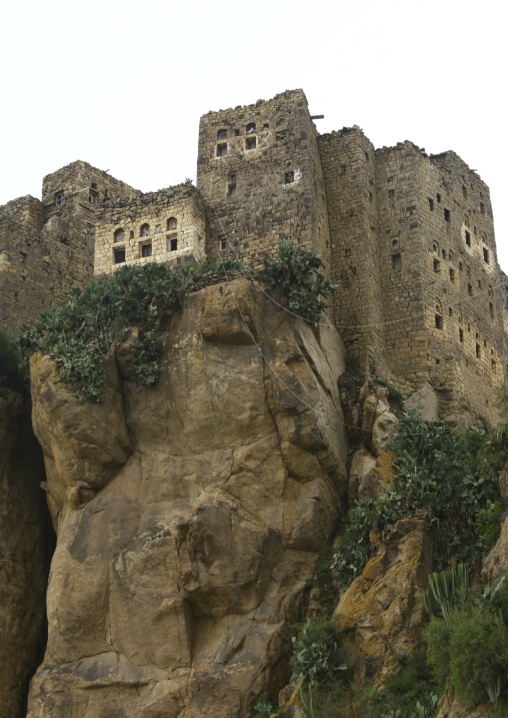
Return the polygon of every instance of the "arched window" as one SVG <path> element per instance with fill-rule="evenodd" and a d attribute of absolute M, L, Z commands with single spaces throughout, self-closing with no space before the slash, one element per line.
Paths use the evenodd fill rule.
<path fill-rule="evenodd" d="M 223 129 L 221 129 L 218 131 L 217 138 L 219 140 L 226 140 L 227 138 L 227 130 Z"/>
<path fill-rule="evenodd" d="M 255 133 L 256 129 L 256 127 L 255 123 L 248 123 L 246 127 L 246 134 L 250 134 Z"/>
<path fill-rule="evenodd" d="M 142 225 L 140 231 L 140 236 L 142 237 L 146 237 L 150 235 L 150 228 L 149 224 L 146 224 L 146 223 Z"/>
<path fill-rule="evenodd" d="M 114 233 L 114 243 L 117 243 L 125 241 L 125 233 L 123 229 L 124 228 L 118 228 Z"/>
<path fill-rule="evenodd" d="M 176 218 L 172 217 L 167 220 L 167 230 L 170 231 L 176 231 L 177 229 L 177 222 Z"/>

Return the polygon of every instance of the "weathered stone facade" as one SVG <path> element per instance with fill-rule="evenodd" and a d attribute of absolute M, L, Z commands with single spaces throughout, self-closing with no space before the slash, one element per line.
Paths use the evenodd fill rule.
<path fill-rule="evenodd" d="M 50 308 L 63 299 L 66 292 L 74 286 L 82 287 L 93 280 L 95 213 L 97 206 L 105 197 L 139 193 L 124 183 L 79 160 L 43 178 L 42 202 L 28 195 L 10 202 L 0 208 L 0 328 L 14 332 L 20 323 L 33 321 L 41 312 Z"/>
<path fill-rule="evenodd" d="M 114 270 L 116 265 L 126 264 L 142 264 L 152 261 L 174 263 L 205 259 L 205 243 L 207 219 L 205 206 L 201 194 L 190 184 L 183 184 L 159 192 L 140 195 L 131 198 L 110 200 L 101 204 L 96 213 L 95 252 L 95 272 L 97 276 L 109 274 Z"/>
<path fill-rule="evenodd" d="M 407 393 L 429 381 L 439 394 L 441 415 L 465 413 L 493 421 L 492 388 L 504 380 L 507 369 L 507 321 L 506 278 L 497 263 L 489 189 L 453 151 L 431 157 L 409 141 L 377 150 L 357 126 L 319 136 L 310 114 L 304 92 L 298 89 L 252 105 L 205 114 L 200 121 L 197 188 L 185 184 L 145 195 L 83 162 L 76 162 L 44 179 L 42 204 L 29 196 L 0 207 L 0 323 L 11 330 L 61 299 L 70 286 L 90 282 L 95 252 L 95 276 L 109 274 L 118 265 L 162 261 L 174 263 L 218 255 L 245 260 L 250 266 L 259 267 L 265 256 L 275 253 L 274 240 L 288 239 L 321 255 L 326 270 L 338 283 L 330 313 L 345 342 L 349 361 L 365 375 L 386 378 Z"/>

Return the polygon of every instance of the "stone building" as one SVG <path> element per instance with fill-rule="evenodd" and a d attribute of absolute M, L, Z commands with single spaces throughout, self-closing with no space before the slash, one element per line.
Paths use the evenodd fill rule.
<path fill-rule="evenodd" d="M 61 299 L 69 288 L 113 272 L 119 265 L 163 261 L 175 264 L 219 256 L 242 259 L 255 268 L 276 251 L 274 241 L 286 239 L 320 253 L 326 272 L 339 282 L 327 320 L 338 327 L 347 347 L 349 363 L 364 375 L 385 378 L 407 393 L 428 381 L 439 392 L 443 415 L 467 411 L 493 421 L 492 388 L 505 379 L 508 365 L 506 279 L 497 262 L 489 189 L 482 180 L 453 152 L 430 156 L 410 141 L 377 150 L 357 126 L 322 135 L 317 132 L 303 90 L 294 90 L 255 104 L 206 114 L 200 119 L 197 188 L 187 183 L 145 195 L 85 163 L 78 161 L 44 178 L 41 202 L 27 195 L 0 208 L 0 324 L 10 330 Z"/>

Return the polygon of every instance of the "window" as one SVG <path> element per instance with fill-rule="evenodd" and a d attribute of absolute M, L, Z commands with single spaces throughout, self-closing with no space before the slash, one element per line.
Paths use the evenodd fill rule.
<path fill-rule="evenodd" d="M 124 263 L 126 258 L 125 254 L 126 256 L 125 247 L 121 247 L 123 248 L 117 248 L 113 250 L 113 258 L 114 264 Z"/>
<path fill-rule="evenodd" d="M 467 198 L 468 194 L 467 189 L 464 184 L 463 186 L 462 184 L 462 190 L 464 198 Z"/>
<path fill-rule="evenodd" d="M 150 226 L 146 223 L 142 225 L 140 229 L 140 235 L 141 237 L 145 237 L 150 235 Z"/>
<path fill-rule="evenodd" d="M 276 121 L 276 125 L 279 126 L 283 125 L 285 121 L 285 120 L 284 116 L 279 116 Z"/>
<path fill-rule="evenodd" d="M 145 243 L 141 245 L 141 257 L 148 257 L 152 256 L 152 244 L 150 243 Z"/>
<path fill-rule="evenodd" d="M 485 207 L 483 203 L 484 202 L 480 202 L 480 213 L 483 215 L 485 215 Z"/>
<path fill-rule="evenodd" d="M 459 332 L 459 339 L 460 343 L 463 343 L 464 339 L 463 331 L 460 327 Z"/>
<path fill-rule="evenodd" d="M 479 358 L 481 358 L 481 348 L 479 344 L 477 343 L 476 342 L 475 349 L 476 357 Z"/>
<path fill-rule="evenodd" d="M 438 192 L 436 195 L 437 202 L 440 203 L 441 201 L 441 196 Z"/>
<path fill-rule="evenodd" d="M 437 314 L 435 316 L 435 324 L 436 328 L 442 330 L 443 328 L 443 317 Z"/>
<path fill-rule="evenodd" d="M 294 182 L 294 172 L 292 171 L 290 171 L 285 173 L 285 183 L 286 185 L 290 184 Z"/>
<path fill-rule="evenodd" d="M 455 280 L 455 273 L 454 269 L 450 268 L 449 271 L 449 275 L 450 281 L 454 282 Z"/>
<path fill-rule="evenodd" d="M 400 271 L 401 269 L 401 255 L 399 252 L 392 254 L 392 265 L 394 270 L 396 271 Z"/>
<path fill-rule="evenodd" d="M 226 140 L 227 138 L 227 130 L 223 129 L 221 129 L 218 131 L 217 138 L 219 140 Z"/>
<path fill-rule="evenodd" d="M 435 273 L 439 273 L 440 271 L 440 261 L 436 259 L 434 259 L 433 262 L 433 269 Z"/>
<path fill-rule="evenodd" d="M 223 157 L 227 155 L 227 144 L 225 143 L 223 144 L 218 144 L 217 147 L 217 156 L 219 157 Z"/>
<path fill-rule="evenodd" d="M 446 259 L 446 250 L 443 249 L 442 251 L 442 255 L 443 259 Z"/>
<path fill-rule="evenodd" d="M 491 318 L 493 319 L 494 317 L 494 306 L 492 302 L 489 302 L 489 313 Z"/>
<path fill-rule="evenodd" d="M 227 250 L 229 247 L 229 240 L 226 238 L 222 238 L 220 243 L 221 245 L 221 250 Z"/>
<path fill-rule="evenodd" d="M 269 127 L 269 126 L 266 122 L 263 126 L 263 131 L 268 131 Z"/>
<path fill-rule="evenodd" d="M 256 148 L 256 137 L 251 137 L 253 138 L 247 138 L 246 143 L 246 148 L 247 150 L 251 150 Z"/>
<path fill-rule="evenodd" d="M 444 209 L 444 217 L 446 222 L 450 222 L 450 210 L 446 209 Z"/>
<path fill-rule="evenodd" d="M 93 189 L 89 189 L 89 203 L 96 205 L 98 202 L 98 192 Z"/>
<path fill-rule="evenodd" d="M 432 198 L 428 198 L 430 211 L 433 211 L 434 209 L 434 202 Z"/>
<path fill-rule="evenodd" d="M 453 316 L 453 311 L 452 307 L 449 307 L 449 317 L 452 318 Z"/>
<path fill-rule="evenodd" d="M 172 252 L 177 250 L 178 248 L 178 242 L 177 238 L 170 238 L 169 241 L 169 250 Z"/>
<path fill-rule="evenodd" d="M 228 186 L 228 195 L 229 197 L 233 197 L 235 196 L 237 192 L 236 181 L 236 175 L 232 175 L 231 174 L 230 179 Z"/>
<path fill-rule="evenodd" d="M 63 203 L 64 197 L 64 192 L 62 191 L 58 191 L 60 192 L 55 193 L 54 198 L 55 196 L 55 205 L 59 206 L 60 205 Z"/>
<path fill-rule="evenodd" d="M 176 231 L 177 229 L 177 221 L 174 217 L 167 219 L 167 230 L 172 231 Z"/>
<path fill-rule="evenodd" d="M 489 253 L 488 249 L 484 248 L 483 249 L 483 256 L 484 262 L 488 264 L 489 262 Z"/>
<path fill-rule="evenodd" d="M 255 123 L 249 123 L 246 127 L 246 134 L 250 134 L 255 133 L 256 129 L 256 127 Z"/>
<path fill-rule="evenodd" d="M 119 227 L 114 233 L 114 243 L 123 242 L 125 239 L 125 233 L 123 229 Z"/>
<path fill-rule="evenodd" d="M 465 233 L 465 242 L 468 247 L 471 247 L 471 236 L 470 232 L 466 230 Z"/>

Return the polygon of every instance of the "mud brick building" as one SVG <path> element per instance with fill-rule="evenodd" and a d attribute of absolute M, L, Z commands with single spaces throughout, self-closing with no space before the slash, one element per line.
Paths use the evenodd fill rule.
<path fill-rule="evenodd" d="M 286 91 L 270 100 L 203 115 L 199 133 L 197 188 L 187 183 L 146 195 L 81 161 L 76 162 L 44 178 L 41 202 L 27 195 L 0 207 L 0 325 L 9 331 L 61 300 L 68 289 L 107 275 L 122 265 L 161 261 L 175 265 L 216 256 L 242 259 L 253 268 L 260 268 L 265 257 L 276 252 L 274 241 L 286 239 L 320 254 L 327 274 L 339 282 L 327 318 L 337 326 L 346 344 L 350 365 L 365 375 L 387 379 L 407 393 L 428 380 L 439 393 L 443 415 L 471 409 L 478 418 L 495 419 L 491 390 L 507 378 L 508 356 L 506 277 L 498 264 L 488 186 L 452 151 L 430 156 L 410 141 L 377 150 L 357 126 L 322 135 L 318 134 L 302 90 Z"/>

